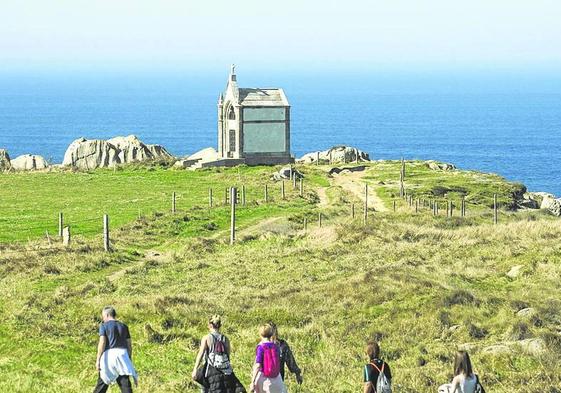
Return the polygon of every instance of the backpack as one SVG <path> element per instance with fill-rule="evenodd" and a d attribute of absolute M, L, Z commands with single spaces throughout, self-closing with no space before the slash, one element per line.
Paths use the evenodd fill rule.
<path fill-rule="evenodd" d="M 267 378 L 276 378 L 280 373 L 280 359 L 278 347 L 275 343 L 272 345 L 262 345 L 263 353 L 263 362 L 262 369 L 263 375 Z"/>
<path fill-rule="evenodd" d="M 209 348 L 208 357 L 208 365 L 213 367 L 225 374 L 228 375 L 232 373 L 232 370 L 228 354 L 226 348 L 226 343 L 224 335 L 217 335 L 211 334 L 211 344 Z"/>
<path fill-rule="evenodd" d="M 481 384 L 479 380 L 479 378 L 476 373 L 475 375 L 476 381 L 475 393 L 485 393 L 485 390 Z"/>
<path fill-rule="evenodd" d="M 369 363 L 374 367 L 376 368 L 376 369 L 379 373 L 375 386 L 375 392 L 378 393 L 392 393 L 391 383 L 390 381 L 386 376 L 384 372 L 385 363 L 383 363 L 381 369 L 373 362 Z"/>

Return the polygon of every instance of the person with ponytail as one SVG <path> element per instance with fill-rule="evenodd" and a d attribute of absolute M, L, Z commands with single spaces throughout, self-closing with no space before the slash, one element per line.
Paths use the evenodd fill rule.
<path fill-rule="evenodd" d="M 245 393 L 246 390 L 234 374 L 230 361 L 231 348 L 229 339 L 224 335 L 220 331 L 222 324 L 220 315 L 214 315 L 208 319 L 209 334 L 204 336 L 201 340 L 200 347 L 196 359 L 192 374 L 192 378 L 201 385 L 201 393 Z"/>

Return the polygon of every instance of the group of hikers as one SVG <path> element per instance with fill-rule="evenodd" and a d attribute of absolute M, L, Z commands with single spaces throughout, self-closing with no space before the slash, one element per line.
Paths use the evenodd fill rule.
<path fill-rule="evenodd" d="M 138 376 L 132 362 L 132 344 L 128 327 L 116 319 L 116 310 L 112 307 L 105 307 L 102 312 L 102 323 L 99 329 L 99 341 L 96 362 L 96 368 L 99 374 L 94 393 L 105 393 L 111 384 L 117 383 L 122 393 L 132 393 L 131 376 L 135 387 L 138 383 Z M 230 360 L 230 340 L 221 333 L 222 322 L 220 316 L 214 315 L 208 319 L 209 333 L 202 338 L 192 373 L 192 379 L 200 385 L 202 393 L 247 393 L 246 389 L 234 373 Z M 287 342 L 279 338 L 278 330 L 274 322 L 268 322 L 259 328 L 260 341 L 255 350 L 256 354 L 251 376 L 249 391 L 257 393 L 288 393 L 285 384 L 285 366 L 294 374 L 298 385 L 303 383 L 302 373 Z M 380 345 L 375 341 L 369 341 L 364 349 L 369 361 L 363 369 L 363 393 L 392 393 L 392 373 L 389 365 L 380 358 Z M 458 351 L 454 363 L 454 377 L 452 382 L 439 387 L 438 393 L 485 393 L 477 375 L 473 371 L 469 355 L 466 351 Z"/>

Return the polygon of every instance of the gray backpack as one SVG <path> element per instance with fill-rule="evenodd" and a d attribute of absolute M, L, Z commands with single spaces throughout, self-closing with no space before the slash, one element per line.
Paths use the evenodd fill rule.
<path fill-rule="evenodd" d="M 383 363 L 381 368 L 377 368 L 379 367 L 373 362 L 369 363 L 379 372 L 375 387 L 375 392 L 378 393 L 392 393 L 391 382 L 386 376 L 384 372 L 385 363 Z"/>

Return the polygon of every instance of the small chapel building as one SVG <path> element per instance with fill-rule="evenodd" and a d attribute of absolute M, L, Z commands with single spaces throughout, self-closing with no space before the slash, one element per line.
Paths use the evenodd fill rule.
<path fill-rule="evenodd" d="M 270 165 L 292 163 L 294 160 L 290 152 L 290 105 L 282 88 L 238 88 L 235 66 L 232 66 L 225 92 L 220 94 L 218 102 L 218 160 L 234 164 L 263 165 Z"/>

